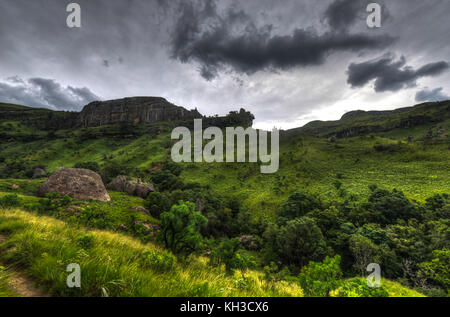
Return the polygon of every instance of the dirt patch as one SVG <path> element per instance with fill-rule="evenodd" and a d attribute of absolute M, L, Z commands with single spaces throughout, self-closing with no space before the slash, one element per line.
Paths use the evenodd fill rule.
<path fill-rule="evenodd" d="M 8 271 L 11 275 L 9 282 L 9 286 L 21 297 L 46 297 L 49 296 L 36 287 L 34 281 L 33 281 L 27 277 L 22 273 L 14 270 L 8 269 Z M 3 235 L 0 235 L 0 243 L 7 241 L 7 237 Z M 1 261 L 0 264 L 1 266 Z"/>

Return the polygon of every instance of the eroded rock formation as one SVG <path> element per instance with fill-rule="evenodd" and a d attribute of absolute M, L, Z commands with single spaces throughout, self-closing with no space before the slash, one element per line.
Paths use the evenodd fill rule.
<path fill-rule="evenodd" d="M 79 115 L 78 124 L 83 127 L 107 125 L 107 124 L 126 123 L 136 124 L 141 123 L 149 123 L 165 121 L 188 120 L 196 118 L 200 118 L 203 116 L 196 110 L 189 111 L 182 107 L 177 106 L 160 97 L 132 97 L 128 98 L 100 102 L 96 101 L 86 105 Z"/>

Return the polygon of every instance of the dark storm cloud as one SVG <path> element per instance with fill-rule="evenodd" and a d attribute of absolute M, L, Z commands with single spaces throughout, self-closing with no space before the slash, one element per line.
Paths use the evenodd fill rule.
<path fill-rule="evenodd" d="M 295 29 L 290 35 L 273 35 L 273 25 L 258 26 L 244 11 L 231 7 L 220 13 L 214 1 L 200 1 L 195 3 L 191 2 L 183 2 L 180 6 L 181 15 L 176 24 L 172 39 L 172 49 L 173 57 L 184 63 L 188 63 L 192 61 L 199 63 L 201 75 L 209 80 L 217 76 L 218 71 L 229 68 L 240 73 L 252 74 L 260 70 L 283 70 L 298 66 L 322 65 L 329 54 L 339 51 L 359 51 L 369 49 L 381 49 L 386 47 L 394 41 L 392 37 L 385 35 L 371 36 L 361 33 L 353 34 L 345 32 L 336 33 L 331 31 L 320 34 L 311 29 Z"/>
<path fill-rule="evenodd" d="M 65 87 L 54 80 L 43 78 L 33 78 L 24 80 L 17 76 L 13 76 L 0 83 L 0 99 L 4 102 L 15 103 L 28 106 L 52 108 L 59 110 L 80 110 L 81 107 L 95 100 L 101 99 L 93 93 L 87 87 L 80 88 L 69 86 Z"/>
<path fill-rule="evenodd" d="M 347 82 L 353 87 L 361 87 L 374 80 L 374 88 L 376 92 L 393 91 L 397 91 L 405 87 L 415 87 L 418 79 L 429 76 L 436 76 L 442 73 L 449 68 L 449 64 L 444 61 L 436 62 L 427 64 L 416 70 L 409 66 L 406 66 L 406 60 L 403 56 L 396 62 L 394 55 L 390 54 L 377 59 L 360 63 L 352 63 L 348 68 L 348 78 Z"/>
<path fill-rule="evenodd" d="M 337 0 L 333 1 L 325 11 L 324 15 L 324 19 L 332 30 L 339 32 L 346 32 L 354 24 L 359 20 L 364 20 L 367 18 L 367 14 L 366 9 L 368 4 L 375 1 L 369 0 Z M 382 6 L 382 21 L 385 22 L 390 18 L 390 14 L 388 10 L 386 5 L 380 1 L 376 1 Z"/>
<path fill-rule="evenodd" d="M 354 23 L 355 23 L 360 13 L 360 12 L 364 10 L 364 1 L 358 0 L 337 0 L 332 2 L 325 12 L 324 16 L 325 20 L 329 25 L 331 29 L 338 31 L 345 31 Z"/>
<path fill-rule="evenodd" d="M 449 100 L 450 96 L 443 92 L 443 89 L 444 88 L 441 87 L 431 90 L 427 88 L 417 92 L 415 98 L 416 102 L 432 102 L 445 100 Z"/>

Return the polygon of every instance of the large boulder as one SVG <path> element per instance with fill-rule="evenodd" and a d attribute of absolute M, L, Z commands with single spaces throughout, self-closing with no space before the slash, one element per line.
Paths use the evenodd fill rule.
<path fill-rule="evenodd" d="M 89 199 L 103 201 L 111 201 L 110 197 L 103 183 L 100 175 L 90 170 L 85 169 L 63 168 L 57 171 L 44 182 L 38 191 L 38 196 L 43 196 L 48 193 L 58 193 L 62 195 L 67 195 L 73 198 L 80 199 Z"/>
<path fill-rule="evenodd" d="M 151 193 L 155 191 L 153 185 L 149 183 L 142 182 L 138 179 L 134 178 L 130 178 L 124 175 L 119 175 L 111 182 L 107 185 L 107 189 L 109 190 L 128 193 L 128 195 L 140 197 L 144 199 Z"/>

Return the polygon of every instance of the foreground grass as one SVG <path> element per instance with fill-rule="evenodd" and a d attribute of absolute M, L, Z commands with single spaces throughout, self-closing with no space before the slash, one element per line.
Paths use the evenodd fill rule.
<path fill-rule="evenodd" d="M 280 281 L 274 284 L 266 283 L 259 272 L 247 271 L 244 279 L 239 272 L 232 276 L 227 276 L 222 269 L 209 267 L 205 258 L 191 257 L 184 261 L 180 261 L 172 267 L 167 267 L 163 262 L 172 256 L 166 251 L 151 245 L 144 245 L 137 240 L 118 234 L 102 231 L 87 231 L 83 229 L 71 227 L 63 222 L 47 217 L 41 217 L 19 210 L 0 210 L 0 234 L 8 237 L 6 242 L 0 244 L 0 260 L 23 270 L 37 281 L 52 296 L 160 296 L 164 297 L 201 296 L 301 296 L 301 290 L 298 285 Z M 66 286 L 67 273 L 66 268 L 69 263 L 78 263 L 81 268 L 81 289 L 71 289 Z M 87 240 L 92 240 L 93 243 L 86 245 Z M 93 237 L 86 240 L 86 236 Z"/>
<path fill-rule="evenodd" d="M 410 289 L 407 288 L 396 282 L 384 279 L 382 279 L 381 284 L 388 290 L 390 297 L 424 297 L 426 296 L 414 290 Z"/>
<path fill-rule="evenodd" d="M 0 297 L 11 297 L 16 296 L 15 292 L 12 290 L 9 284 L 9 280 L 10 276 L 9 275 L 1 265 L 0 268 Z"/>
<path fill-rule="evenodd" d="M 223 269 L 209 266 L 206 258 L 193 256 L 183 260 L 178 259 L 174 265 L 167 265 L 173 257 L 170 253 L 151 244 L 143 244 L 137 240 L 124 235 L 103 231 L 89 231 L 78 227 L 74 227 L 53 218 L 39 216 L 16 209 L 2 209 L 0 213 L 0 235 L 5 239 L 0 245 L 0 261 L 23 271 L 37 282 L 50 296 L 102 296 L 147 297 L 157 296 L 166 297 L 195 297 L 199 296 L 212 297 L 270 297 L 274 296 L 301 297 L 303 292 L 297 283 L 284 281 L 267 282 L 260 271 L 247 270 L 244 274 L 237 272 L 233 275 L 227 275 Z M 418 297 L 423 295 L 392 281 L 383 280 L 383 285 L 392 297 Z M 71 289 L 66 286 L 67 273 L 66 268 L 69 263 L 78 263 L 81 268 L 81 289 Z M 8 277 L 5 272 L 0 271 L 0 296 L 15 296 L 8 286 Z"/>

